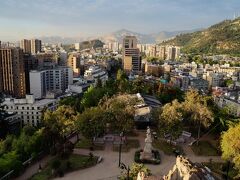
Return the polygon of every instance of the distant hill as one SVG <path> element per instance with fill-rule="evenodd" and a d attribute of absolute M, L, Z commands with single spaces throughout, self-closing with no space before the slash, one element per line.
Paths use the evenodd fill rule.
<path fill-rule="evenodd" d="M 177 31 L 170 32 L 164 31 L 162 31 L 158 33 L 150 34 L 143 34 L 131 31 L 124 29 L 122 29 L 117 31 L 106 35 L 99 38 L 100 39 L 104 42 L 111 42 L 118 41 L 120 44 L 122 41 L 123 37 L 127 35 L 131 35 L 136 36 L 139 42 L 142 43 L 150 43 L 148 44 L 155 43 L 159 43 L 163 41 L 168 39 L 173 38 L 177 35 L 181 34 L 182 33 L 187 33 L 197 31 L 195 30 Z"/>
<path fill-rule="evenodd" d="M 240 54 L 240 18 L 238 18 L 234 20 L 226 20 L 212 26 L 204 30 L 199 31 L 191 33 L 184 34 L 178 35 L 174 38 L 170 40 L 168 40 L 160 44 L 167 45 L 165 44 L 181 46 L 184 48 L 182 48 L 183 52 L 188 53 L 205 53 L 228 54 Z"/>
<path fill-rule="evenodd" d="M 160 43 L 164 40 L 169 40 L 167 39 L 173 38 L 177 35 L 184 33 L 188 33 L 196 31 L 196 30 L 175 31 L 171 32 L 166 31 L 162 31 L 158 33 L 147 34 L 143 34 L 131 31 L 125 29 L 121 29 L 112 33 L 107 34 L 103 36 L 87 37 L 88 38 L 80 37 L 70 37 L 52 36 L 48 36 L 38 37 L 38 39 L 41 39 L 43 43 L 49 43 L 54 44 L 59 43 L 68 44 L 72 44 L 78 42 L 86 41 L 94 39 L 98 39 L 102 41 L 103 42 L 113 42 L 118 41 L 116 42 L 122 43 L 123 36 L 130 35 L 136 36 L 140 44 L 141 43 L 150 43 L 148 44 L 155 43 Z"/>
<path fill-rule="evenodd" d="M 91 40 L 89 41 L 84 41 L 80 43 L 80 50 L 96 48 L 103 47 L 104 43 L 102 41 L 98 40 Z"/>

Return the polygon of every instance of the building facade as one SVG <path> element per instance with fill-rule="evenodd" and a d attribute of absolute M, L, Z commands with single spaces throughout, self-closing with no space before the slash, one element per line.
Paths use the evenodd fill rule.
<path fill-rule="evenodd" d="M 73 82 L 72 69 L 67 67 L 59 67 L 57 68 L 44 70 L 38 71 L 39 70 L 30 71 L 30 93 L 35 95 L 34 96 L 38 99 L 40 99 L 46 96 L 47 92 L 54 92 L 57 94 L 61 94 L 65 92 L 65 91 L 68 87 L 69 84 L 70 86 Z"/>
<path fill-rule="evenodd" d="M 24 39 L 20 41 L 20 48 L 23 49 L 24 54 L 25 53 L 29 53 L 30 55 L 31 51 L 31 40 Z"/>
<path fill-rule="evenodd" d="M 36 54 L 40 52 L 41 52 L 42 45 L 41 40 L 36 39 L 32 39 L 31 42 L 31 52 L 32 54 Z"/>
<path fill-rule="evenodd" d="M 5 110 L 10 113 L 16 113 L 21 116 L 23 126 L 24 125 L 27 125 L 26 124 L 34 126 L 38 126 L 41 122 L 42 114 L 45 109 L 54 110 L 56 109 L 57 105 L 57 100 L 55 99 L 49 99 L 35 100 L 34 95 L 26 95 L 26 97 L 22 99 L 17 99 L 7 98 L 3 103 L 4 106 L 5 104 Z"/>
<path fill-rule="evenodd" d="M 8 95 L 12 95 L 14 97 L 24 97 L 26 93 L 25 74 L 24 67 L 23 50 L 19 48 L 1 48 L 0 51 L 0 92 L 2 92 Z"/>
<path fill-rule="evenodd" d="M 71 68 L 72 68 L 73 72 L 73 77 L 79 77 L 81 72 L 81 70 L 80 65 L 81 67 L 80 60 L 80 55 L 78 54 L 70 54 L 68 58 L 67 66 Z"/>
<path fill-rule="evenodd" d="M 137 38 L 134 36 L 125 36 L 123 40 L 123 67 L 125 71 L 130 72 L 130 71 L 137 72 L 141 71 L 141 58 L 139 49 L 137 47 Z"/>

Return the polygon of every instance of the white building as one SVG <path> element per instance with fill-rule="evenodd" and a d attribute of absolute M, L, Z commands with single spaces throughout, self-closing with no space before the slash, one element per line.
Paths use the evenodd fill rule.
<path fill-rule="evenodd" d="M 39 71 L 35 70 L 34 71 L 30 71 L 30 93 L 34 95 L 37 99 L 40 99 L 46 96 L 47 92 L 52 91 L 60 94 L 65 92 L 69 85 L 73 84 L 73 73 L 71 68 L 65 67 L 59 67 L 57 68 Z"/>
<path fill-rule="evenodd" d="M 235 99 L 224 95 L 219 97 L 215 96 L 214 97 L 214 101 L 220 109 L 221 108 L 227 107 L 228 111 L 230 112 L 227 112 L 237 117 L 240 117 L 240 99 Z"/>
<path fill-rule="evenodd" d="M 88 80 L 86 81 L 91 81 L 95 83 L 96 85 L 97 79 L 99 79 L 103 82 L 101 83 L 104 83 L 108 80 L 108 76 L 107 72 L 103 70 L 98 66 L 90 66 L 89 69 L 84 72 L 84 79 Z"/>
<path fill-rule="evenodd" d="M 80 43 L 75 43 L 74 45 L 76 50 L 80 50 Z"/>
<path fill-rule="evenodd" d="M 34 126 L 38 126 L 41 122 L 42 114 L 44 109 L 55 110 L 57 105 L 57 100 L 55 99 L 49 99 L 35 100 L 34 95 L 26 95 L 26 98 L 22 99 L 16 99 L 6 98 L 4 102 L 3 101 L 3 105 L 5 105 L 5 110 L 10 113 L 16 113 L 21 116 L 22 122 L 22 124 L 28 124 Z"/>

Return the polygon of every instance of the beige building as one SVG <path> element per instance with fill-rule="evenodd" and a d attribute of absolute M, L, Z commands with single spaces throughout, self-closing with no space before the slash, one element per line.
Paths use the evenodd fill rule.
<path fill-rule="evenodd" d="M 73 72 L 73 77 L 79 77 L 81 72 L 81 70 L 80 65 L 81 67 L 80 60 L 80 56 L 77 54 L 70 54 L 68 58 L 67 65 L 68 67 L 72 68 Z"/>
<path fill-rule="evenodd" d="M 124 65 L 124 70 L 130 72 L 132 69 L 132 57 L 130 56 L 124 56 L 124 62 L 123 67 Z"/>
<path fill-rule="evenodd" d="M 41 52 L 41 40 L 36 39 L 32 39 L 31 42 L 31 53 L 34 54 L 38 54 L 36 53 Z"/>
<path fill-rule="evenodd" d="M 180 54 L 180 47 L 174 46 L 166 46 L 166 53 L 165 51 L 166 55 L 166 60 L 177 60 L 179 58 Z"/>
<path fill-rule="evenodd" d="M 132 71 L 137 72 L 141 71 L 141 58 L 139 49 L 137 47 L 137 40 L 135 36 L 125 36 L 123 40 L 123 64 L 124 70 L 129 71 L 127 72 Z"/>
<path fill-rule="evenodd" d="M 6 94 L 11 95 L 15 97 L 24 97 L 26 93 L 25 80 L 24 62 L 23 55 L 23 50 L 19 48 L 1 48 L 0 51 L 0 92 L 4 92 Z"/>
<path fill-rule="evenodd" d="M 30 55 L 31 51 L 31 40 L 24 39 L 20 41 L 20 48 L 23 49 L 24 54 L 25 53 L 29 53 Z"/>

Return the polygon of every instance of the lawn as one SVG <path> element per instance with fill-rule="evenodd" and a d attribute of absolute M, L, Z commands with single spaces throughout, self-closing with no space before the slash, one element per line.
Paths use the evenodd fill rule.
<path fill-rule="evenodd" d="M 202 156 L 216 156 L 220 155 L 216 147 L 213 146 L 210 142 L 206 141 L 199 141 L 199 145 L 196 144 L 198 143 L 194 143 L 191 147 L 195 155 Z"/>
<path fill-rule="evenodd" d="M 90 149 L 92 146 L 94 150 L 104 150 L 105 146 L 103 145 L 92 145 L 92 141 L 88 139 L 82 139 L 80 140 L 76 143 L 75 148 L 86 149 Z"/>
<path fill-rule="evenodd" d="M 123 144 L 122 147 L 122 152 L 127 152 L 132 148 L 139 148 L 140 146 L 139 140 L 135 139 L 128 139 L 126 144 Z M 119 151 L 119 145 L 113 145 L 113 151 Z"/>
<path fill-rule="evenodd" d="M 158 149 L 164 152 L 164 154 L 169 155 L 175 155 L 175 153 L 173 151 L 177 149 L 178 150 L 179 150 L 182 155 L 184 153 L 181 147 L 179 146 L 175 146 L 170 144 L 163 140 L 154 140 L 153 145 L 154 148 L 157 149 Z"/>
<path fill-rule="evenodd" d="M 204 162 L 206 163 L 201 163 L 211 169 L 211 171 L 219 175 L 220 177 L 221 178 L 226 179 L 226 173 L 228 165 L 227 163 L 223 163 L 211 162 Z M 238 173 L 236 169 L 235 170 L 232 163 L 229 167 L 229 171 L 228 176 L 229 174 L 229 179 L 234 179 L 235 175 L 236 177 Z"/>
<path fill-rule="evenodd" d="M 34 175 L 31 179 L 32 180 L 44 180 L 54 178 L 52 174 L 52 164 L 55 162 L 53 161 L 58 161 L 60 165 L 59 166 L 58 170 L 62 172 L 62 174 L 76 170 L 81 169 L 87 168 L 93 166 L 97 163 L 97 157 L 93 157 L 91 160 L 89 156 L 72 154 L 67 159 L 63 159 L 58 157 L 56 157 L 48 163 L 46 167 L 40 172 Z"/>

